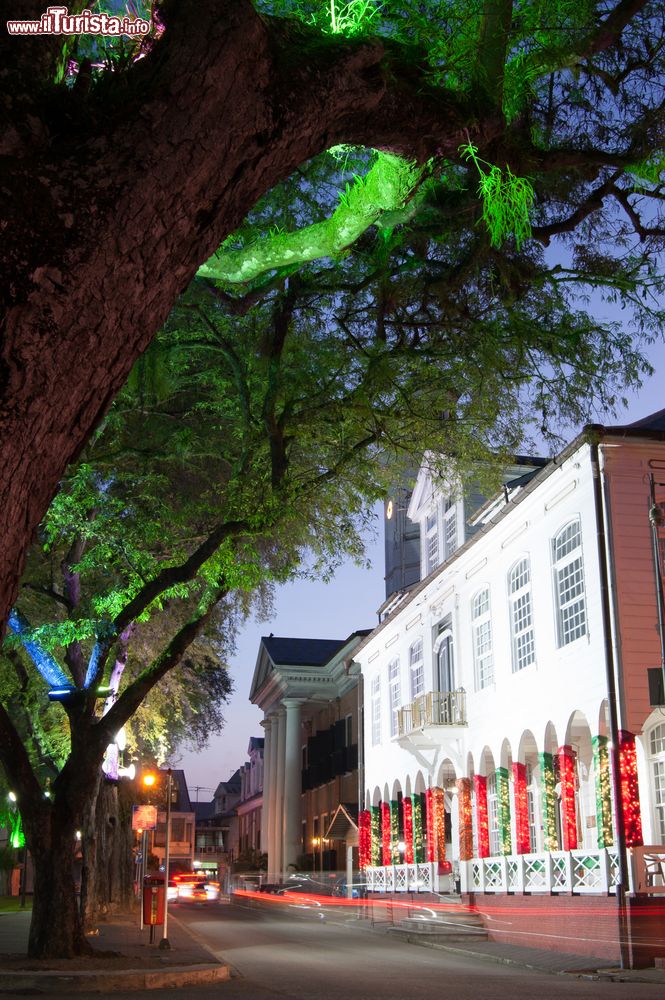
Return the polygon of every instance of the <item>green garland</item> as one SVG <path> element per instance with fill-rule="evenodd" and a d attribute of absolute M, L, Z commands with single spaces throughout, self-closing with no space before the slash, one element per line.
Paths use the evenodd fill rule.
<path fill-rule="evenodd" d="M 425 849 L 423 831 L 423 806 L 421 794 L 414 794 L 412 798 L 413 818 L 413 833 L 414 863 L 423 863 L 425 860 Z"/>
<path fill-rule="evenodd" d="M 499 832 L 500 842 L 500 853 L 504 855 L 512 854 L 511 824 L 510 793 L 508 770 L 502 767 L 496 768 L 496 781 L 497 787 Z"/>
<path fill-rule="evenodd" d="M 400 839 L 399 832 L 399 804 L 397 800 L 390 800 L 390 823 L 391 837 L 390 842 L 391 850 L 392 864 L 396 865 L 401 863 L 401 861 L 398 844 Z"/>
<path fill-rule="evenodd" d="M 592 736 L 593 757 L 595 780 L 597 832 L 597 845 L 599 849 L 613 846 L 612 808 L 611 803 L 611 785 L 607 736 Z"/>
<path fill-rule="evenodd" d="M 371 806 L 369 811 L 371 819 L 370 823 L 371 837 L 371 865 L 379 868 L 382 864 L 382 849 L 381 826 L 380 808 L 377 806 Z"/>
<path fill-rule="evenodd" d="M 553 757 L 552 753 L 542 752 L 538 754 L 540 767 L 541 787 L 541 809 L 543 821 L 544 849 L 548 851 L 558 851 L 558 841 L 555 814 L 555 787 Z"/>

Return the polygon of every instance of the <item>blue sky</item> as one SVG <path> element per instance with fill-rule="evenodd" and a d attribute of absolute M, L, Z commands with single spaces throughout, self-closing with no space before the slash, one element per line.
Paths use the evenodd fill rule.
<path fill-rule="evenodd" d="M 202 801 L 209 800 L 218 782 L 225 779 L 244 762 L 250 735 L 264 735 L 260 723 L 263 714 L 248 702 L 248 695 L 261 635 L 315 636 L 322 638 L 343 638 L 357 629 L 373 627 L 377 621 L 376 610 L 384 599 L 383 534 L 377 518 L 376 538 L 368 539 L 368 553 L 373 567 L 367 571 L 346 563 L 330 584 L 301 581 L 281 587 L 276 596 L 274 616 L 268 622 L 248 624 L 239 638 L 237 654 L 230 664 L 236 692 L 225 711 L 226 725 L 222 734 L 211 739 L 208 748 L 200 753 L 183 753 L 180 764 L 185 770 L 192 798 L 196 798 L 195 787 L 199 785 L 198 798 Z M 655 372 L 638 393 L 631 397 L 628 408 L 613 423 L 629 423 L 665 407 L 665 343 L 659 342 L 646 352 Z"/>

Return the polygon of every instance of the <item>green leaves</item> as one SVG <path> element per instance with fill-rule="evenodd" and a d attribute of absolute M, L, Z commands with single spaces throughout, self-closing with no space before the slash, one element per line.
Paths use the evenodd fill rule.
<path fill-rule="evenodd" d="M 462 156 L 473 163 L 480 175 L 479 192 L 482 200 L 483 212 L 482 216 L 489 232 L 492 246 L 499 247 L 508 236 L 513 235 L 518 251 L 526 238 L 530 238 L 532 233 L 530 218 L 530 211 L 534 203 L 535 195 L 531 182 L 526 178 L 516 177 L 507 164 L 504 170 L 478 158 L 478 148 L 470 143 L 459 148 Z"/>

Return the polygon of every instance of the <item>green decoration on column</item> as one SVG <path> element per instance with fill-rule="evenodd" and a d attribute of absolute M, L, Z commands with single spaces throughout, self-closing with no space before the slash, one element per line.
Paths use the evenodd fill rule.
<path fill-rule="evenodd" d="M 370 806 L 370 812 L 371 820 L 370 824 L 371 834 L 371 865 L 379 868 L 382 864 L 382 847 L 380 810 L 378 806 Z"/>
<path fill-rule="evenodd" d="M 423 833 L 423 811 L 422 796 L 419 794 L 414 794 L 412 798 L 413 814 L 413 833 L 414 863 L 423 863 L 425 860 L 425 847 Z"/>
<path fill-rule="evenodd" d="M 390 806 L 390 828 L 391 834 L 390 841 L 392 864 L 399 864 L 401 860 L 398 846 L 400 838 L 399 835 L 399 804 L 397 800 L 391 800 L 389 804 Z"/>
<path fill-rule="evenodd" d="M 608 847 L 613 845 L 612 808 L 611 801 L 611 782 L 608 749 L 608 737 L 598 735 L 592 737 L 593 757 L 595 781 L 597 832 L 597 845 L 599 849 Z"/>
<path fill-rule="evenodd" d="M 541 790 L 541 810 L 543 826 L 544 847 L 545 851 L 558 851 L 558 841 L 555 816 L 555 782 L 554 777 L 553 754 L 546 752 L 542 752 L 538 754 L 540 766 Z"/>
<path fill-rule="evenodd" d="M 497 794 L 498 800 L 498 815 L 500 846 L 500 851 L 502 855 L 509 855 L 512 851 L 511 826 L 510 799 L 510 794 L 508 770 L 500 766 L 496 771 Z"/>

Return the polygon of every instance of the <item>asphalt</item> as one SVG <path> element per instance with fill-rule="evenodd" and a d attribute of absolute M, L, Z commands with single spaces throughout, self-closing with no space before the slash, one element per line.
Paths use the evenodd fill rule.
<path fill-rule="evenodd" d="M 0 913 L 0 993 L 24 991 L 46 993 L 106 992 L 157 989 L 208 984 L 230 979 L 230 966 L 220 962 L 201 940 L 174 914 L 169 915 L 169 951 L 158 948 L 162 929 L 156 928 L 155 943 L 149 944 L 149 929 L 139 930 L 138 918 L 131 916 L 116 916 L 99 924 L 99 933 L 90 940 L 101 951 L 111 951 L 123 956 L 117 959 L 100 958 L 98 963 L 88 962 L 85 969 L 76 968 L 76 963 L 52 962 L 46 970 L 30 968 L 38 963 L 18 962 L 17 957 L 26 954 L 30 916 L 29 912 Z M 426 946 L 468 957 L 473 960 L 513 965 L 553 975 L 568 975 L 627 982 L 665 983 L 665 968 L 621 970 L 604 959 L 559 953 L 490 941 L 475 941 L 468 943 L 445 944 L 421 942 Z M 386 925 L 355 919 L 338 922 L 353 923 L 357 929 L 369 933 L 387 933 Z"/>

